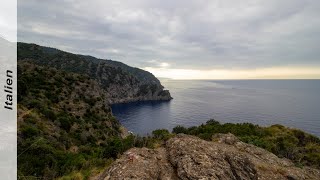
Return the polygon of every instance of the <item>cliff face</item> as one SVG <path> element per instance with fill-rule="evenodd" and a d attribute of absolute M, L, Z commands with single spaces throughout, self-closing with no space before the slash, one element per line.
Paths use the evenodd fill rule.
<path fill-rule="evenodd" d="M 120 62 L 109 60 L 98 59 L 90 56 L 78 55 L 62 51 L 52 48 L 44 47 L 34 44 L 18 43 L 18 61 L 28 61 L 38 65 L 52 67 L 64 71 L 87 75 L 98 82 L 101 87 L 106 90 L 108 97 L 108 103 L 112 104 L 115 103 L 121 103 L 146 100 L 170 100 L 172 98 L 168 90 L 164 90 L 164 88 L 156 77 L 150 73 L 141 69 L 128 66 Z"/>
<path fill-rule="evenodd" d="M 291 179 L 318 179 L 320 176 L 320 170 L 307 167 L 301 168 L 295 167 L 293 163 L 286 159 L 281 159 L 269 152 L 265 150 L 252 145 L 241 142 L 233 134 L 218 134 L 214 136 L 212 142 L 205 141 L 193 136 L 178 134 L 177 136 L 168 140 L 164 148 L 151 149 L 143 148 L 134 148 L 127 151 L 121 158 L 117 160 L 104 172 L 94 178 L 98 180 L 119 179 Z"/>

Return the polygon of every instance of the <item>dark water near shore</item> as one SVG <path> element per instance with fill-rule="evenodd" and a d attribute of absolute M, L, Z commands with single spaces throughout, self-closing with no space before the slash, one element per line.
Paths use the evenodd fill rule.
<path fill-rule="evenodd" d="M 229 122 L 233 123 L 244 122 L 249 122 L 265 126 L 265 125 L 280 124 L 301 129 L 305 131 L 320 137 L 320 80 L 250 80 L 202 81 L 193 81 L 163 80 L 162 83 L 166 88 L 170 90 L 173 100 L 169 102 L 140 102 L 134 103 L 113 105 L 112 109 L 113 113 L 122 124 L 129 130 L 135 133 L 143 135 L 149 133 L 150 135 L 153 129 L 165 128 L 170 130 L 177 125 L 182 125 L 187 127 L 200 125 L 211 118 L 213 118 L 223 123 Z"/>

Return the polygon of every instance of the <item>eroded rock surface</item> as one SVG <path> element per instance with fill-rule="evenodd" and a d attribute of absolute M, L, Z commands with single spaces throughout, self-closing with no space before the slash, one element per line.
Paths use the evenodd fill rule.
<path fill-rule="evenodd" d="M 141 180 L 158 179 L 178 179 L 175 174 L 174 169 L 168 159 L 166 151 L 164 148 L 159 148 L 154 150 L 145 148 L 132 148 L 125 153 L 120 159 L 116 160 L 110 168 L 106 171 L 99 175 L 96 179 L 103 179 L 107 180 L 116 179 L 137 179 Z M 130 158 L 132 154 L 134 158 Z"/>
<path fill-rule="evenodd" d="M 166 143 L 165 148 L 158 148 L 153 150 L 145 148 L 134 148 L 127 151 L 122 157 L 112 164 L 110 168 L 93 179 L 186 179 L 269 179 L 319 179 L 320 175 L 320 170 L 307 167 L 301 168 L 295 167 L 293 163 L 286 159 L 281 159 L 269 152 L 265 150 L 249 144 L 244 143 L 239 140 L 232 134 L 218 134 L 214 136 L 212 142 L 202 140 L 196 137 L 187 135 L 180 134 L 175 137 L 170 139 Z"/>

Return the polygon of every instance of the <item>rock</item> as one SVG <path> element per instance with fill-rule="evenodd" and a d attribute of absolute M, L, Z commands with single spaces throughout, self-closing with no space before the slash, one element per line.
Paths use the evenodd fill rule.
<path fill-rule="evenodd" d="M 127 151 L 120 159 L 116 160 L 110 168 L 106 171 L 101 174 L 94 179 L 104 180 L 123 179 L 135 179 L 139 180 L 148 179 L 179 179 L 175 176 L 174 169 L 171 164 L 168 160 L 166 150 L 163 148 L 159 148 L 155 150 L 144 148 L 134 148 Z M 129 157 L 133 155 L 133 161 Z"/>
<path fill-rule="evenodd" d="M 244 154 L 240 154 L 236 151 L 229 151 L 229 147 L 225 144 L 216 143 L 217 145 L 207 141 L 201 140 L 195 137 L 183 135 L 178 135 L 178 137 L 170 139 L 167 143 L 167 148 L 169 155 L 171 163 L 176 167 L 178 176 L 182 179 L 257 179 L 257 171 L 255 167 L 248 157 L 247 158 Z M 228 139 L 226 135 L 226 137 L 221 137 L 220 141 L 223 142 L 222 139 Z"/>
<path fill-rule="evenodd" d="M 218 134 L 214 136 L 212 142 L 202 140 L 196 137 L 182 134 L 178 134 L 177 136 L 170 139 L 166 142 L 165 147 L 158 148 L 153 150 L 145 148 L 134 148 L 129 150 L 119 159 L 115 162 L 104 172 L 93 179 L 108 179 L 204 179 L 258 179 L 319 179 L 320 175 L 320 171 L 309 167 L 299 168 L 294 166 L 293 163 L 286 159 L 281 159 L 269 152 L 265 150 L 252 145 L 241 142 L 238 138 L 231 134 Z M 128 154 L 132 153 L 136 156 L 132 162 L 128 160 Z"/>
<path fill-rule="evenodd" d="M 230 133 L 226 134 L 225 134 L 217 133 L 219 134 L 215 134 L 212 138 L 214 140 L 218 140 L 219 143 L 223 143 L 227 144 L 232 145 L 240 141 L 237 137 Z"/>

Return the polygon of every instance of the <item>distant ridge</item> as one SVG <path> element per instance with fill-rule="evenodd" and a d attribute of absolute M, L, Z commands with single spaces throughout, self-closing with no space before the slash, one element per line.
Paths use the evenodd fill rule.
<path fill-rule="evenodd" d="M 138 68 L 132 67 L 118 61 L 99 59 L 92 56 L 74 54 L 59 50 L 55 48 L 45 47 L 34 44 L 30 44 L 19 42 L 18 45 L 18 61 L 28 61 L 41 66 L 47 66 L 74 73 L 85 74 L 96 80 L 100 85 L 104 89 L 109 93 L 109 103 L 120 103 L 136 101 L 153 100 L 168 100 L 172 99 L 169 91 L 164 89 L 159 80 L 151 73 Z"/>

